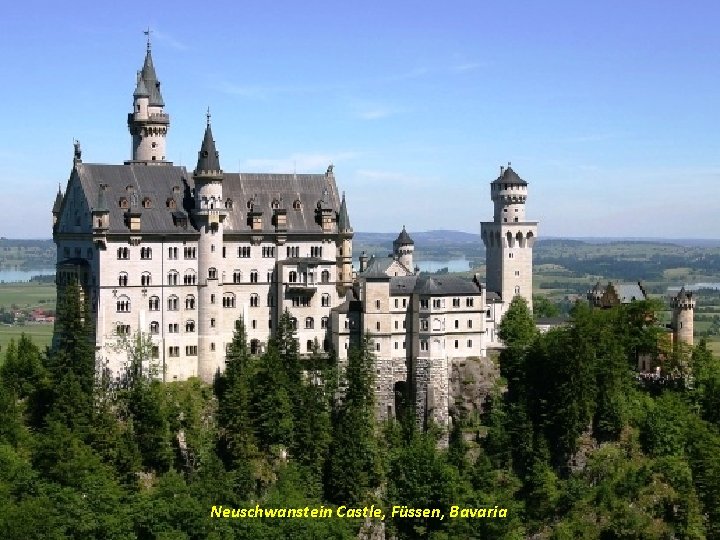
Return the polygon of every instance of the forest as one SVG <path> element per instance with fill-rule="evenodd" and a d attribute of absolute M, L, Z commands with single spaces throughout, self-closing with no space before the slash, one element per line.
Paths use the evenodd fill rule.
<path fill-rule="evenodd" d="M 128 367 L 118 382 L 97 371 L 88 316 L 77 286 L 57 305 L 61 331 L 53 348 L 42 351 L 25 335 L 8 346 L 0 372 L 0 537 L 8 539 L 200 539 L 356 539 L 361 527 L 378 538 L 479 539 L 688 539 L 720 539 L 720 366 L 702 341 L 692 349 L 667 347 L 654 320 L 655 303 L 639 302 L 610 310 L 592 310 L 580 302 L 573 308 L 567 325 L 539 334 L 524 300 L 516 297 L 501 324 L 500 335 L 507 346 L 499 356 L 501 377 L 480 418 L 482 429 L 467 437 L 470 418 L 454 418 L 447 447 L 438 444 L 443 434 L 439 425 L 420 432 L 409 405 L 400 419 L 379 423 L 375 420 L 373 357 L 368 343 L 351 350 L 346 367 L 320 355 L 301 357 L 287 316 L 262 356 L 250 356 L 242 320 L 238 320 L 224 371 L 211 386 L 197 381 L 158 383 L 144 334 L 127 338 Z M 224 519 L 210 516 L 212 507 L 354 508 L 373 505 L 385 509 L 386 521 L 359 518 L 305 519 L 275 518 Z M 393 504 L 416 508 L 439 508 L 449 517 L 451 508 L 507 508 L 507 517 L 441 519 L 419 515 L 390 517 Z M 653 354 L 663 365 L 666 377 L 639 377 L 634 370 L 637 354 Z"/>

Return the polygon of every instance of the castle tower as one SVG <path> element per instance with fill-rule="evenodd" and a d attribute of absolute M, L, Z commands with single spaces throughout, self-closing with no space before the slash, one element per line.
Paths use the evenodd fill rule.
<path fill-rule="evenodd" d="M 403 228 L 397 239 L 393 241 L 393 249 L 394 255 L 402 265 L 404 265 L 412 274 L 413 270 L 413 264 L 414 242 L 407 232 L 404 225 Z"/>
<path fill-rule="evenodd" d="M 486 249 L 487 289 L 500 295 L 506 307 L 515 296 L 520 295 L 526 299 L 528 305 L 532 310 L 532 249 L 538 233 L 538 221 L 526 221 L 525 204 L 527 197 L 527 182 L 519 177 L 508 163 L 507 169 L 501 167 L 500 176 L 491 183 L 491 198 L 494 204 L 494 221 L 481 223 L 481 236 Z"/>
<path fill-rule="evenodd" d="M 222 274 L 223 223 L 227 215 L 227 211 L 222 203 L 222 190 L 223 172 L 220 167 L 219 157 L 211 131 L 210 116 L 208 111 L 206 128 L 193 177 L 195 185 L 195 206 L 194 213 L 195 221 L 200 232 L 197 255 L 198 259 L 198 377 L 207 382 L 212 382 L 215 375 L 224 365 L 224 345 L 219 340 L 218 328 L 222 328 L 222 307 L 223 293 Z"/>
<path fill-rule="evenodd" d="M 672 311 L 672 320 L 671 325 L 673 332 L 673 342 L 678 343 L 683 342 L 692 347 L 694 343 L 694 312 L 696 301 L 693 297 L 692 292 L 686 291 L 683 286 L 676 296 L 671 297 L 670 303 Z"/>
<path fill-rule="evenodd" d="M 133 111 L 128 114 L 128 126 L 132 139 L 132 162 L 143 162 L 147 164 L 164 163 L 166 159 L 166 137 L 169 125 L 169 115 L 164 112 L 164 102 L 160 90 L 160 83 L 157 78 L 152 59 L 150 41 L 148 37 L 146 56 L 142 70 L 138 72 L 137 77 L 136 88 L 133 94 Z"/>
<path fill-rule="evenodd" d="M 338 249 L 337 262 L 337 269 L 338 273 L 337 284 L 338 292 L 342 297 L 352 285 L 353 278 L 352 263 L 352 244 L 353 230 L 350 223 L 344 191 L 343 193 L 340 209 L 338 213 L 337 224 L 338 233 L 337 244 Z"/>

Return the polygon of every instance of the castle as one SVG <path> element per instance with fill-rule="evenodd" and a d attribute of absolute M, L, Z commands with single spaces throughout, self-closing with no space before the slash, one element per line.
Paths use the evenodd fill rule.
<path fill-rule="evenodd" d="M 532 307 L 532 253 L 539 223 L 525 219 L 528 184 L 508 165 L 490 185 L 494 219 L 482 224 L 481 235 L 487 251 L 487 283 L 450 276 L 420 276 L 413 264 L 414 243 L 404 227 L 394 243 L 392 257 L 368 259 L 363 253 L 357 272 L 352 268 L 352 230 L 345 196 L 339 192 L 332 164 L 321 174 L 230 173 L 222 170 L 209 115 L 193 172 L 167 161 L 166 138 L 170 124 L 148 41 L 144 62 L 137 79 L 127 123 L 132 140 L 132 158 L 120 165 L 86 163 L 76 141 L 72 169 L 64 193 L 59 190 L 53 209 L 53 237 L 57 247 L 58 296 L 69 281 L 79 279 L 93 318 L 98 364 L 117 378 L 128 359 L 121 345 L 128 336 L 140 330 L 151 339 L 151 353 L 164 382 L 198 377 L 209 383 L 224 366 L 226 348 L 232 339 L 236 319 L 243 316 L 252 354 L 262 352 L 286 309 L 291 315 L 302 355 L 317 351 L 334 352 L 340 363 L 346 362 L 349 346 L 371 336 L 376 358 L 376 398 L 379 418 L 397 416 L 401 396 L 409 396 L 421 422 L 449 423 L 449 372 L 454 364 L 487 355 L 488 350 L 500 347 L 496 329 L 513 296 L 522 296 Z"/>

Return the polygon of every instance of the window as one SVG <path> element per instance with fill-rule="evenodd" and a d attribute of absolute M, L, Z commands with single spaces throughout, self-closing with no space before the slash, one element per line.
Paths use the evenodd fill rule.
<path fill-rule="evenodd" d="M 177 285 L 178 279 L 178 273 L 173 270 L 169 272 L 167 276 L 168 280 L 168 285 Z"/>
<path fill-rule="evenodd" d="M 126 247 L 119 247 L 117 251 L 117 259 L 122 260 L 128 260 L 129 258 L 129 249 Z"/>
<path fill-rule="evenodd" d="M 148 272 L 143 272 L 141 275 L 141 286 L 146 287 L 150 286 L 151 284 L 151 274 Z"/>
<path fill-rule="evenodd" d="M 297 319 L 293 317 L 293 318 L 290 319 L 290 325 L 293 330 L 297 330 Z"/>
<path fill-rule="evenodd" d="M 196 259 L 196 248 L 194 247 L 184 247 L 184 259 Z"/>
<path fill-rule="evenodd" d="M 514 258 L 514 254 L 513 253 L 509 253 L 508 257 L 510 258 Z"/>
<path fill-rule="evenodd" d="M 233 202 L 231 198 L 227 198 L 225 202 L 225 208 L 228 209 L 232 209 L 233 207 Z"/>
<path fill-rule="evenodd" d="M 407 305 L 407 299 L 403 298 L 402 303 L 403 308 L 405 308 Z"/>
<path fill-rule="evenodd" d="M 440 299 L 434 299 L 433 302 L 433 308 L 439 308 L 444 307 L 444 301 Z"/>
<path fill-rule="evenodd" d="M 454 325 L 455 329 L 459 329 L 459 320 L 455 320 L 454 323 Z"/>
<path fill-rule="evenodd" d="M 167 300 L 167 307 L 168 311 L 177 311 L 178 309 L 178 297 L 174 295 L 171 295 Z"/>
<path fill-rule="evenodd" d="M 474 303 L 474 299 L 472 298 L 467 298 L 466 301 L 466 307 L 473 307 Z"/>
<path fill-rule="evenodd" d="M 241 258 L 250 258 L 251 254 L 251 250 L 250 246 L 240 246 L 242 247 L 238 247 L 238 257 Z"/>
<path fill-rule="evenodd" d="M 377 322 L 376 323 L 376 330 L 379 331 L 380 331 L 380 327 L 381 325 L 379 321 Z"/>
<path fill-rule="evenodd" d="M 119 207 L 123 209 L 127 209 L 129 206 L 128 200 L 124 197 L 119 200 Z"/>
<path fill-rule="evenodd" d="M 520 294 L 520 287 L 518 286 L 516 286 L 514 290 L 515 294 Z"/>
<path fill-rule="evenodd" d="M 321 306 L 324 307 L 329 307 L 330 305 L 330 295 L 328 294 L 323 294 L 321 298 Z"/>
<path fill-rule="evenodd" d="M 150 324 L 150 334 L 158 334 L 159 332 L 159 322 L 155 321 L 152 321 Z"/>
<path fill-rule="evenodd" d="M 301 202 L 300 200 L 295 200 L 293 203 L 293 209 L 297 211 L 301 210 L 302 207 Z"/>
<path fill-rule="evenodd" d="M 250 282 L 253 283 L 257 283 L 258 281 L 258 274 L 257 270 L 252 270 L 250 273 Z"/>
<path fill-rule="evenodd" d="M 120 323 L 116 325 L 116 334 L 120 336 L 124 336 L 129 334 L 130 332 L 130 325 Z"/>
<path fill-rule="evenodd" d="M 169 247 L 168 250 L 168 259 L 175 260 L 178 258 L 178 248 L 176 247 Z"/>
<path fill-rule="evenodd" d="M 293 283 L 297 282 L 297 272 L 295 271 L 290 271 L 289 274 L 289 282 Z"/>
<path fill-rule="evenodd" d="M 195 299 L 194 295 L 187 295 L 185 299 L 185 309 L 188 310 L 194 310 L 195 308 Z"/>
<path fill-rule="evenodd" d="M 468 320 L 467 322 L 467 326 L 469 329 L 472 328 L 472 320 Z"/>
<path fill-rule="evenodd" d="M 197 356 L 197 346 L 187 346 L 185 347 L 186 351 L 185 352 L 186 356 Z"/>
<path fill-rule="evenodd" d="M 234 270 L 233 273 L 233 283 L 237 284 L 241 283 L 242 279 L 242 272 L 239 270 Z"/>
<path fill-rule="evenodd" d="M 313 329 L 314 327 L 314 319 L 311 317 L 307 317 L 305 320 L 305 328 L 308 329 Z"/>
<path fill-rule="evenodd" d="M 452 302 L 453 307 L 460 307 L 460 298 L 453 298 L 453 304 Z"/>
<path fill-rule="evenodd" d="M 422 319 L 420 322 L 421 330 L 424 331 L 428 331 L 429 327 L 429 321 L 426 319 Z"/>
<path fill-rule="evenodd" d="M 394 343 L 394 349 L 397 350 L 398 350 L 399 346 L 399 344 L 396 340 Z"/>
<path fill-rule="evenodd" d="M 259 302 L 259 298 L 258 295 L 253 293 L 250 297 L 250 306 L 253 307 L 258 307 Z"/>
<path fill-rule="evenodd" d="M 155 345 L 152 345 L 151 348 L 151 356 L 154 360 L 155 359 L 159 358 L 159 347 Z"/>
<path fill-rule="evenodd" d="M 171 357 L 179 357 L 179 346 L 169 346 L 168 349 L 168 356 Z"/>
<path fill-rule="evenodd" d="M 429 300 L 425 298 L 420 300 L 420 305 L 421 309 L 428 309 L 429 307 Z"/>
<path fill-rule="evenodd" d="M 454 348 L 457 349 L 459 348 L 459 340 L 455 340 L 454 343 Z"/>
<path fill-rule="evenodd" d="M 328 317 L 322 317 L 321 322 L 321 328 L 323 329 L 327 329 L 329 320 Z"/>
<path fill-rule="evenodd" d="M 140 251 L 141 259 L 146 260 L 152 259 L 152 248 L 148 247 L 142 247 Z"/>
<path fill-rule="evenodd" d="M 267 273 L 267 281 L 268 283 L 272 283 L 274 280 L 274 272 L 273 270 L 269 270 Z"/>
<path fill-rule="evenodd" d="M 273 246 L 264 246 L 266 247 L 262 247 L 262 257 L 265 258 L 273 258 L 275 255 L 275 247 Z"/>
<path fill-rule="evenodd" d="M 251 323 L 251 328 L 253 329 L 257 329 L 257 320 L 252 320 Z"/>
<path fill-rule="evenodd" d="M 116 303 L 116 311 L 125 313 L 130 312 L 130 302 L 129 297 L 123 295 L 119 297 Z"/>
<path fill-rule="evenodd" d="M 149 311 L 159 311 L 159 297 L 155 296 L 151 296 L 149 299 Z"/>
<path fill-rule="evenodd" d="M 169 323 L 168 326 L 168 332 L 171 333 L 178 333 L 179 331 L 179 325 L 176 323 Z"/>
<path fill-rule="evenodd" d="M 213 328 L 215 327 L 216 323 L 216 322 L 215 318 L 211 318 L 210 321 L 210 327 Z"/>
<path fill-rule="evenodd" d="M 185 332 L 192 333 L 195 331 L 195 322 L 192 320 L 188 320 L 187 322 L 186 320 L 185 331 Z"/>
<path fill-rule="evenodd" d="M 213 304 L 215 303 L 215 294 L 211 294 L 210 297 L 210 303 Z"/>
<path fill-rule="evenodd" d="M 311 246 L 311 257 L 318 258 L 322 258 L 322 247 L 317 247 Z"/>
<path fill-rule="evenodd" d="M 217 272 L 216 268 L 212 267 L 208 269 L 208 279 L 217 279 Z"/>
<path fill-rule="evenodd" d="M 128 278 L 128 277 L 127 273 L 123 272 L 121 272 L 118 277 L 118 285 L 122 287 L 123 286 L 127 286 Z"/>
<path fill-rule="evenodd" d="M 470 348 L 472 347 L 472 340 L 467 340 L 467 347 Z"/>
<path fill-rule="evenodd" d="M 421 340 L 421 350 L 424 351 L 428 351 L 428 344 L 426 340 Z"/>
<path fill-rule="evenodd" d="M 216 343 L 212 342 L 210 344 L 210 351 L 214 351 L 216 350 L 215 348 L 215 344 Z"/>
<path fill-rule="evenodd" d="M 295 246 L 291 247 L 289 246 L 286 248 L 287 252 L 287 258 L 295 257 L 299 257 L 299 246 Z"/>
<path fill-rule="evenodd" d="M 394 301 L 394 307 L 397 308 L 399 307 L 399 299 L 396 298 Z"/>
<path fill-rule="evenodd" d="M 399 329 L 399 323 L 396 319 L 396 321 L 394 321 L 394 329 Z"/>
<path fill-rule="evenodd" d="M 380 310 L 380 300 L 376 300 L 375 302 L 375 306 L 377 310 Z"/>
<path fill-rule="evenodd" d="M 189 270 L 185 272 L 183 282 L 186 285 L 195 285 L 196 283 L 196 274 L 194 270 Z"/>
<path fill-rule="evenodd" d="M 376 343 L 375 345 L 376 349 L 376 351 L 378 351 L 379 353 L 380 349 L 380 343 Z"/>

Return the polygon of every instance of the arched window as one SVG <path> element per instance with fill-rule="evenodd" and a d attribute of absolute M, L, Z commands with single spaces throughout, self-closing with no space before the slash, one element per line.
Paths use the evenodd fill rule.
<path fill-rule="evenodd" d="M 117 312 L 127 313 L 130 312 L 130 301 L 129 297 L 123 295 L 118 298 L 116 304 Z"/>
<path fill-rule="evenodd" d="M 515 294 L 520 294 L 520 288 L 521 287 L 517 286 L 515 288 Z"/>
<path fill-rule="evenodd" d="M 323 270 L 321 274 L 321 282 L 324 283 L 328 283 L 330 280 L 330 272 L 327 270 Z"/>
<path fill-rule="evenodd" d="M 212 267 L 208 269 L 208 279 L 217 279 L 217 272 L 216 268 Z"/>
<path fill-rule="evenodd" d="M 311 317 L 307 317 L 305 320 L 305 328 L 308 329 L 313 329 L 314 327 L 314 319 Z"/>
<path fill-rule="evenodd" d="M 146 287 L 150 286 L 151 284 L 151 274 L 148 272 L 143 272 L 141 275 L 141 286 Z"/>
<path fill-rule="evenodd" d="M 188 334 L 189 333 L 195 332 L 195 322 L 192 320 L 188 320 L 186 321 L 185 330 Z"/>
<path fill-rule="evenodd" d="M 155 321 L 152 321 L 150 324 L 150 334 L 158 334 L 159 332 L 159 322 Z"/>
<path fill-rule="evenodd" d="M 330 295 L 328 294 L 323 294 L 321 298 L 321 306 L 324 307 L 329 307 L 330 305 Z"/>
<path fill-rule="evenodd" d="M 258 271 L 256 270 L 252 270 L 250 273 L 250 282 L 253 283 L 257 283 L 258 281 Z"/>
<path fill-rule="evenodd" d="M 278 200 L 277 199 L 273 199 L 271 203 L 271 208 L 274 209 L 278 209 L 280 205 Z"/>
<path fill-rule="evenodd" d="M 290 320 L 290 325 L 293 330 L 297 330 L 297 319 L 293 317 Z"/>
<path fill-rule="evenodd" d="M 142 201 L 142 207 L 147 209 L 152 208 L 152 202 L 150 198 L 149 197 L 145 197 Z"/>
<path fill-rule="evenodd" d="M 233 273 L 233 283 L 234 283 L 238 284 L 242 282 L 242 272 L 239 270 L 234 270 Z"/>
<path fill-rule="evenodd" d="M 185 299 L 185 309 L 188 310 L 194 310 L 195 308 L 195 299 L 194 295 L 187 295 Z"/>
<path fill-rule="evenodd" d="M 167 276 L 168 278 L 168 285 L 177 285 L 178 281 L 178 272 L 174 270 L 170 270 L 172 271 L 169 271 Z"/>
<path fill-rule="evenodd" d="M 149 310 L 152 311 L 159 311 L 159 306 L 160 300 L 159 302 L 159 297 L 155 296 L 151 296 L 149 299 Z"/>
<path fill-rule="evenodd" d="M 119 247 L 117 250 L 117 258 L 121 260 L 125 260 L 129 259 L 129 249 L 126 247 Z"/>
<path fill-rule="evenodd" d="M 167 198 L 166 203 L 167 208 L 174 210 L 176 209 L 176 202 L 174 198 Z"/>
<path fill-rule="evenodd" d="M 298 199 L 296 199 L 293 203 L 293 209 L 297 211 L 301 210 L 302 206 L 301 201 Z"/>
<path fill-rule="evenodd" d="M 179 302 L 178 301 L 178 297 L 174 295 L 171 295 L 167 300 L 167 307 L 168 311 L 177 311 Z"/>
<path fill-rule="evenodd" d="M 128 274 L 125 272 L 121 272 L 118 277 L 118 285 L 122 287 L 123 286 L 127 286 L 128 280 Z"/>
<path fill-rule="evenodd" d="M 183 282 L 186 285 L 195 285 L 196 283 L 196 274 L 194 270 L 190 269 L 185 272 Z"/>
<path fill-rule="evenodd" d="M 152 259 L 152 248 L 148 247 L 142 247 L 140 251 L 140 253 L 141 259 L 146 260 Z"/>
<path fill-rule="evenodd" d="M 322 317 L 321 322 L 321 328 L 323 329 L 327 329 L 328 327 L 329 320 L 328 317 Z"/>
<path fill-rule="evenodd" d="M 290 271 L 289 274 L 289 282 L 293 283 L 297 282 L 297 272 L 295 271 Z"/>
<path fill-rule="evenodd" d="M 250 297 L 250 306 L 253 307 L 258 307 L 259 303 L 259 299 L 258 295 L 253 293 Z"/>
<path fill-rule="evenodd" d="M 224 308 L 234 308 L 236 304 L 236 298 L 234 294 L 232 293 L 225 293 L 222 299 L 222 303 Z"/>
<path fill-rule="evenodd" d="M 127 198 L 123 197 L 119 199 L 119 207 L 123 209 L 127 209 L 129 206 L 129 204 Z"/>

